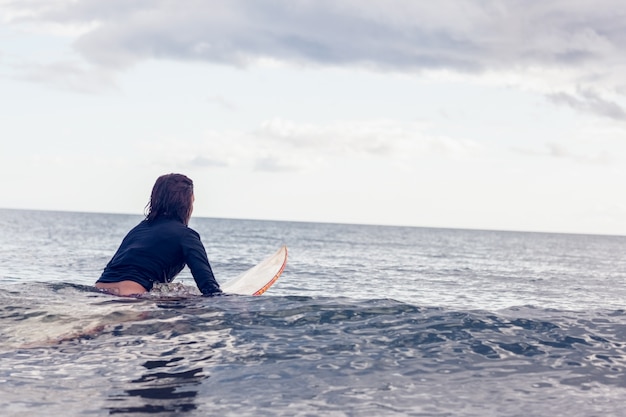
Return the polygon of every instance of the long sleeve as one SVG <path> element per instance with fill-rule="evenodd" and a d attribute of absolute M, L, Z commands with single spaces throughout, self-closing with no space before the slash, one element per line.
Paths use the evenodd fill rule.
<path fill-rule="evenodd" d="M 222 293 L 222 292 L 215 278 L 207 256 L 206 251 L 198 233 L 192 229 L 188 228 L 188 232 L 182 242 L 184 259 L 190 270 L 198 288 L 204 295 L 214 295 Z"/>

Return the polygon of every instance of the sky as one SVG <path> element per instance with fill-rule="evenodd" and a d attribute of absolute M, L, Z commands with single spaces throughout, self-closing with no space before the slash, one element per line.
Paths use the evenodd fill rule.
<path fill-rule="evenodd" d="M 553 0 L 539 1 L 441 0 L 434 2 L 397 0 L 0 0 L 0 207 L 8 208 L 142 214 L 156 177 L 178 171 L 195 180 L 195 216 L 205 217 L 626 235 L 626 10 L 620 0 Z"/>

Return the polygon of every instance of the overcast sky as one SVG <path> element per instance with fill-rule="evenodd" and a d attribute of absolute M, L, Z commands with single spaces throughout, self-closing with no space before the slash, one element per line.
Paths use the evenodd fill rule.
<path fill-rule="evenodd" d="M 185 173 L 195 181 L 195 216 L 607 234 L 626 234 L 626 10 L 620 0 L 488 1 L 332 0 L 0 0 L 0 207 L 142 214 L 156 176 L 171 172 Z"/>

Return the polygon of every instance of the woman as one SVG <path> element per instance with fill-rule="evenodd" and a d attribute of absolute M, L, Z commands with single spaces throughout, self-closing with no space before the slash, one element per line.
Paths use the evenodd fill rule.
<path fill-rule="evenodd" d="M 223 293 L 214 277 L 205 249 L 197 232 L 187 226 L 193 210 L 194 197 L 192 180 L 181 174 L 168 174 L 160 177 L 155 182 L 147 208 L 146 218 L 128 233 L 115 254 L 103 271 L 95 286 L 103 291 L 122 296 L 139 295 L 151 290 L 155 282 L 170 283 L 187 264 L 202 295 L 215 295 Z"/>

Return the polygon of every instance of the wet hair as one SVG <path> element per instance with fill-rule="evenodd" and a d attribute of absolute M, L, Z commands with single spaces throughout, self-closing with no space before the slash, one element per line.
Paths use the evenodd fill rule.
<path fill-rule="evenodd" d="M 177 219 L 187 225 L 191 216 L 193 201 L 193 181 L 185 175 L 172 173 L 160 176 L 156 181 L 153 187 L 150 200 L 146 207 L 146 219 L 150 222 L 160 218 L 170 218 Z"/>

